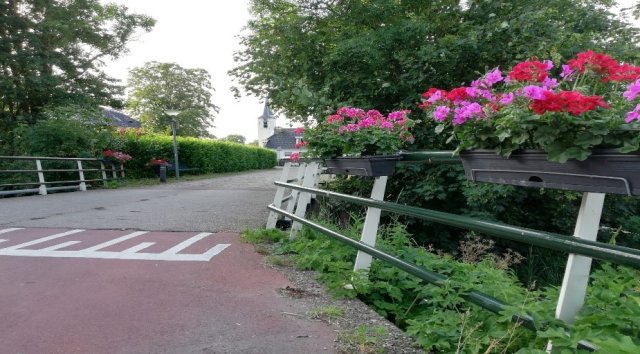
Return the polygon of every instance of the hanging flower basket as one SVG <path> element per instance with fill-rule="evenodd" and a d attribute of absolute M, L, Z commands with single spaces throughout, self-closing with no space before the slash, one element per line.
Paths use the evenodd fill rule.
<path fill-rule="evenodd" d="M 640 195 L 640 153 L 620 153 L 614 150 L 597 150 L 587 159 L 583 161 L 572 160 L 562 163 L 548 161 L 545 151 L 531 150 L 525 150 L 514 153 L 508 158 L 497 155 L 495 151 L 489 150 L 469 150 L 460 154 L 467 179 L 472 181 L 515 185 L 519 186 L 558 189 L 575 191 L 609 193 L 632 195 Z"/>
<path fill-rule="evenodd" d="M 397 163 L 400 159 L 400 156 L 366 156 L 364 157 L 341 157 L 325 160 L 327 168 L 327 172 L 333 174 L 350 175 L 376 177 L 393 175 Z"/>

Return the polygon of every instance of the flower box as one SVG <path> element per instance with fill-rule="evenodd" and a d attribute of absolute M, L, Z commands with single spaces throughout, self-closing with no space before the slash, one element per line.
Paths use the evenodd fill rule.
<path fill-rule="evenodd" d="M 325 160 L 327 168 L 327 172 L 333 174 L 350 175 L 376 177 L 393 175 L 397 163 L 400 159 L 400 156 L 370 156 L 368 157 L 341 157 Z"/>
<path fill-rule="evenodd" d="M 558 189 L 575 191 L 609 193 L 633 195 L 640 195 L 640 153 L 623 154 L 613 150 L 597 150 L 587 159 L 583 161 L 572 160 L 562 163 L 548 161 L 546 152 L 535 150 L 525 150 L 514 153 L 508 158 L 497 155 L 495 151 L 489 150 L 468 150 L 460 154 L 467 179 L 472 181 L 515 185 L 519 186 Z"/>

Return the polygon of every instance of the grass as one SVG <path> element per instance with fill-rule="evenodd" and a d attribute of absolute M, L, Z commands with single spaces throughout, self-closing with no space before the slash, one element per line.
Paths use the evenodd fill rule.
<path fill-rule="evenodd" d="M 357 328 L 351 331 L 346 331 L 339 334 L 338 340 L 344 343 L 349 343 L 357 346 L 359 353 L 384 353 L 384 348 L 380 347 L 381 341 L 390 335 L 384 326 L 377 326 L 370 328 L 365 325 L 359 325 Z"/>
<path fill-rule="evenodd" d="M 316 319 L 335 319 L 340 318 L 344 316 L 344 311 L 340 308 L 332 305 L 328 305 L 323 307 L 315 308 L 309 311 L 308 314 L 311 318 Z"/>
<path fill-rule="evenodd" d="M 286 267 L 291 267 L 295 265 L 295 260 L 291 257 L 284 256 L 280 255 L 272 255 L 265 257 L 265 258 L 267 262 L 275 266 Z"/>

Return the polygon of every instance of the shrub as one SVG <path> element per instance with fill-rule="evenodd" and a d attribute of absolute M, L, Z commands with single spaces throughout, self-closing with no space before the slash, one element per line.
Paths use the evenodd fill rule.
<path fill-rule="evenodd" d="M 227 142 L 186 137 L 177 137 L 180 164 L 198 168 L 198 173 L 215 173 L 243 171 L 253 169 L 262 169 L 274 167 L 276 163 L 276 152 L 267 149 Z M 149 166 L 150 161 L 156 159 L 173 160 L 173 142 L 172 137 L 159 135 L 140 135 L 133 131 L 119 131 L 112 142 L 110 148 L 124 152 L 132 156 L 132 160 L 127 163 L 127 174 L 131 177 L 149 177 L 153 175 L 153 171 Z"/>

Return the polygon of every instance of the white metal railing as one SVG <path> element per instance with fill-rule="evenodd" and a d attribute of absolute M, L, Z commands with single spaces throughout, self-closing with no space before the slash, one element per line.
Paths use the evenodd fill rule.
<path fill-rule="evenodd" d="M 37 193 L 41 195 L 47 195 L 49 191 L 64 190 L 71 190 L 76 189 L 82 191 L 87 191 L 87 183 L 96 182 L 101 182 L 106 186 L 108 181 L 125 178 L 125 170 L 122 163 L 116 163 L 103 160 L 96 158 L 73 158 L 51 157 L 11 156 L 0 156 L 0 161 L 32 161 L 35 165 L 35 169 L 31 168 L 21 168 L 13 169 L 0 167 L 0 196 L 30 193 Z M 60 161 L 75 162 L 74 167 L 64 168 L 43 168 L 43 161 Z M 48 180 L 46 177 L 52 173 L 66 173 L 77 173 L 77 179 L 71 178 L 66 178 L 59 180 Z M 20 180 L 9 183 L 1 183 L 9 180 L 7 176 L 16 175 L 37 177 L 37 181 L 28 181 Z M 98 176 L 95 178 L 87 178 L 88 175 L 94 175 L 88 177 Z"/>

